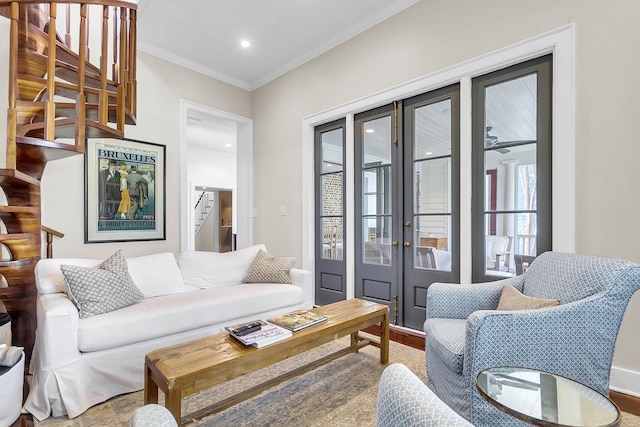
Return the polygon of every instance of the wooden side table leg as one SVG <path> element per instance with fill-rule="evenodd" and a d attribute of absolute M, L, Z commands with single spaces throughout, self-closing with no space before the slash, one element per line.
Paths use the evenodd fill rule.
<path fill-rule="evenodd" d="M 380 364 L 388 364 L 389 360 L 389 313 L 387 308 L 380 325 Z"/>
<path fill-rule="evenodd" d="M 358 342 L 358 332 L 351 334 L 351 338 L 350 340 L 351 346 L 352 348 L 357 346 Z M 356 350 L 356 354 L 358 351 L 359 350 Z"/>
<path fill-rule="evenodd" d="M 158 387 L 153 380 L 148 364 L 145 363 L 144 388 L 144 404 L 153 403 L 158 403 Z"/>
<path fill-rule="evenodd" d="M 165 397 L 165 405 L 175 418 L 178 425 L 182 427 L 181 410 L 181 394 L 180 390 L 169 390 Z"/>

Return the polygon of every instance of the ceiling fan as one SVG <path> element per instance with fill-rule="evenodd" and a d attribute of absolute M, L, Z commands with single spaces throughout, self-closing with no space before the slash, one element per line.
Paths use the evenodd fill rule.
<path fill-rule="evenodd" d="M 498 137 L 494 135 L 490 135 L 489 133 L 492 129 L 492 126 L 486 126 L 485 141 L 485 146 L 491 148 L 495 147 L 499 145 Z M 506 148 L 497 148 L 494 150 L 502 154 L 505 154 L 510 152 L 510 150 Z"/>

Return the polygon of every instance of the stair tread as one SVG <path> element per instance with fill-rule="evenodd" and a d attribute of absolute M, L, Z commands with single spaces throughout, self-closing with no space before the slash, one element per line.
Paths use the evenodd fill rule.
<path fill-rule="evenodd" d="M 21 213 L 36 214 L 41 212 L 39 207 L 26 206 L 4 205 L 0 205 L 0 215 L 5 214 Z"/>
<path fill-rule="evenodd" d="M 8 184 L 20 187 L 36 186 L 40 186 L 39 180 L 35 179 L 24 173 L 14 169 L 0 169 L 0 185 L 4 184 Z"/>

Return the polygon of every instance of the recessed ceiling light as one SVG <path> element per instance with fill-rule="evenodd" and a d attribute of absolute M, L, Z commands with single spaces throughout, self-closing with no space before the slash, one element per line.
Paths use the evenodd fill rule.
<path fill-rule="evenodd" d="M 364 131 L 367 133 L 374 133 L 375 131 L 374 129 L 370 128 L 369 128 Z"/>
<path fill-rule="evenodd" d="M 240 44 L 242 47 L 247 48 L 251 46 L 251 43 L 247 40 L 242 40 L 240 43 Z"/>
<path fill-rule="evenodd" d="M 427 152 L 424 154 L 428 156 L 434 154 L 431 152 Z"/>
<path fill-rule="evenodd" d="M 232 144 L 228 143 L 227 144 L 226 142 L 225 147 L 232 147 Z"/>

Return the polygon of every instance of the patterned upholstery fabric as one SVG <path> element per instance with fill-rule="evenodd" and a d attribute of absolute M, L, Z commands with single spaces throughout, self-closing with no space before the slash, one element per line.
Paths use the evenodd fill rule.
<path fill-rule="evenodd" d="M 376 427 L 463 427 L 472 426 L 467 421 L 450 408 L 441 400 L 407 368 L 401 364 L 392 364 L 385 369 L 381 378 L 378 394 Z"/>
<path fill-rule="evenodd" d="M 163 406 L 156 404 L 147 404 L 135 410 L 130 421 L 130 427 L 177 427 L 178 425 L 172 414 Z"/>
<path fill-rule="evenodd" d="M 126 260 L 123 251 L 119 250 L 97 266 L 92 268 L 69 265 L 61 265 L 60 267 L 69 288 L 70 294 L 79 311 L 80 319 L 112 311 L 130 305 L 143 299 L 144 297 L 132 280 L 128 272 Z"/>
<path fill-rule="evenodd" d="M 514 426 L 527 424 L 498 410 L 481 397 L 475 387 L 475 378 L 482 369 L 499 366 L 518 366 L 552 372 L 578 381 L 608 396 L 609 379 L 614 347 L 624 312 L 632 295 L 640 288 L 640 264 L 619 260 L 565 253 L 547 252 L 537 257 L 522 276 L 489 283 L 465 285 L 449 284 L 435 284 L 429 287 L 427 295 L 427 319 L 425 323 L 427 372 L 430 388 L 450 407 L 477 426 Z M 496 311 L 502 287 L 510 284 L 527 295 L 539 298 L 560 299 L 560 305 L 533 310 L 511 311 Z M 464 361 L 462 371 L 448 358 L 442 358 L 436 348 L 442 337 L 464 336 L 464 342 L 460 344 Z M 434 317 L 466 319 L 462 327 L 458 322 L 438 323 Z M 439 327 L 465 329 L 446 332 L 438 331 Z M 447 346 L 453 348 L 453 344 L 448 341 Z"/>
<path fill-rule="evenodd" d="M 243 280 L 246 283 L 291 283 L 289 273 L 295 264 L 296 259 L 292 257 L 273 257 L 265 251 L 260 249 L 248 269 Z"/>

